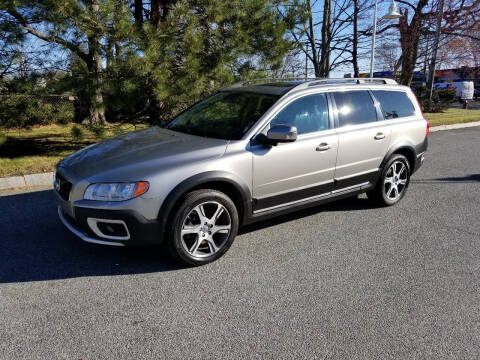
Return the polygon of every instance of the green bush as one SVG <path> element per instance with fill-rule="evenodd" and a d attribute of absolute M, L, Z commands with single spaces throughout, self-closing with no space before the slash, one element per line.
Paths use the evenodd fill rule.
<path fill-rule="evenodd" d="M 83 138 L 84 134 L 82 130 L 82 129 L 75 125 L 75 126 L 72 127 L 71 131 L 71 135 L 74 140 L 77 141 L 81 140 Z"/>
<path fill-rule="evenodd" d="M 437 113 L 442 112 L 449 108 L 454 101 L 456 96 L 455 91 L 451 89 L 433 90 L 432 93 L 432 98 L 430 101 L 429 95 L 429 91 L 426 86 L 422 85 L 423 86 L 418 86 L 413 89 L 417 97 L 422 108 L 422 112 L 433 113 Z"/>
<path fill-rule="evenodd" d="M 441 102 L 449 102 L 449 104 L 453 103 L 454 102 L 456 98 L 456 94 L 455 90 L 451 89 L 444 89 L 440 90 L 437 90 L 437 95 Z"/>
<path fill-rule="evenodd" d="M 100 126 L 94 125 L 96 126 L 89 126 L 89 130 L 98 138 L 102 139 L 105 138 L 106 133 L 106 129 L 104 126 Z"/>
<path fill-rule="evenodd" d="M 115 136 L 119 136 L 125 133 L 124 129 L 121 126 L 117 125 L 113 127 L 112 131 L 114 135 Z"/>
<path fill-rule="evenodd" d="M 54 111 L 52 115 L 53 115 L 53 122 L 57 124 L 61 124 L 65 125 L 73 121 L 74 117 L 74 113 L 73 104 L 69 102 L 64 102 L 56 106 Z"/>
<path fill-rule="evenodd" d="M 29 127 L 37 125 L 62 124 L 66 124 L 72 121 L 73 117 L 73 105 L 65 100 L 57 97 L 45 97 L 33 95 L 11 95 L 9 96 L 4 96 L 0 98 L 0 125 L 7 128 L 20 127 Z"/>

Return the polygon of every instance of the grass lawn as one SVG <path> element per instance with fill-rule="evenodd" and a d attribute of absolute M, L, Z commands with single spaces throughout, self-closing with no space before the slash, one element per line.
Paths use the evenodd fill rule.
<path fill-rule="evenodd" d="M 103 134 L 95 133 L 80 125 L 75 126 L 81 130 L 81 136 L 72 136 L 72 128 L 76 125 L 54 125 L 37 127 L 29 129 L 0 129 L 0 177 L 4 177 L 52 171 L 56 163 L 68 155 L 86 146 L 104 139 L 124 133 L 135 130 L 134 125 L 108 125 Z M 480 121 L 480 110 L 468 110 L 451 108 L 442 113 L 425 113 L 425 117 L 429 118 L 431 126 Z M 137 125 L 136 129 L 143 128 L 147 125 Z"/>
<path fill-rule="evenodd" d="M 53 125 L 36 127 L 29 129 L 4 129 L 0 128 L 0 177 L 4 177 L 46 172 L 52 171 L 57 162 L 72 153 L 86 146 L 104 139 L 135 130 L 135 126 L 126 124 L 106 126 L 104 134 L 95 133 L 79 125 L 75 126 L 81 130 L 81 135 L 74 137 L 72 133 L 73 124 L 69 125 Z M 145 128 L 145 125 L 137 125 L 136 129 Z"/>
<path fill-rule="evenodd" d="M 434 126 L 454 124 L 459 123 L 473 122 L 480 121 L 480 110 L 468 110 L 464 109 L 449 108 L 445 112 L 441 113 L 424 113 L 425 117 L 430 121 L 430 126 Z"/>

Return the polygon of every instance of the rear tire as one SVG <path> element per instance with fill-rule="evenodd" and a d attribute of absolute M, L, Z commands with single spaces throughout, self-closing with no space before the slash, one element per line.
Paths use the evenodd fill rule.
<path fill-rule="evenodd" d="M 391 206 L 396 204 L 405 196 L 410 180 L 410 165 L 408 159 L 404 156 L 400 154 L 394 154 L 388 161 L 383 169 L 380 177 L 375 188 L 367 193 L 367 197 L 374 203 L 381 206 Z"/>
<path fill-rule="evenodd" d="M 175 258 L 188 265 L 199 266 L 217 260 L 227 251 L 233 242 L 238 230 L 239 222 L 238 212 L 232 200 L 224 193 L 211 189 L 191 191 L 184 198 L 182 203 L 175 210 L 169 230 L 169 240 L 168 244 L 171 252 Z"/>

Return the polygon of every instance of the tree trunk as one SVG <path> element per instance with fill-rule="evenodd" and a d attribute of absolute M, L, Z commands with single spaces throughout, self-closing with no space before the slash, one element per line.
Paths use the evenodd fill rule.
<path fill-rule="evenodd" d="M 397 80 L 398 72 L 399 69 L 403 59 L 403 58 L 402 54 L 396 62 L 395 62 L 393 70 L 393 79 Z"/>
<path fill-rule="evenodd" d="M 410 25 L 408 23 L 408 9 L 405 9 L 402 14 L 403 15 L 399 20 L 400 41 L 402 50 L 402 70 L 400 78 L 400 83 L 403 85 L 410 86 L 414 73 L 418 55 L 418 50 L 421 33 L 421 28 L 423 19 L 422 10 L 427 4 L 429 0 L 420 0 L 417 5 L 415 12 L 411 20 Z"/>
<path fill-rule="evenodd" d="M 177 0 L 151 0 L 151 12 L 150 20 L 153 25 L 158 29 L 161 23 L 165 22 L 168 15 L 170 8 Z"/>
<path fill-rule="evenodd" d="M 413 20 L 409 27 L 406 23 L 407 22 L 406 13 L 400 20 L 400 39 L 402 51 L 402 69 L 400 79 L 400 83 L 407 86 L 410 86 L 415 68 L 417 59 L 419 39 L 420 39 L 420 33 L 417 21 Z"/>
<path fill-rule="evenodd" d="M 328 77 L 330 70 L 330 53 L 331 31 L 331 0 L 324 0 L 324 5 L 322 27 L 322 39 L 320 59 L 320 77 Z"/>
<path fill-rule="evenodd" d="M 135 0 L 134 3 L 134 15 L 135 23 L 139 29 L 140 28 L 141 28 L 143 24 L 143 0 Z"/>
<path fill-rule="evenodd" d="M 358 56 L 358 19 L 359 7 L 358 0 L 353 0 L 354 5 L 353 24 L 353 29 L 352 50 L 352 61 L 354 73 L 354 77 L 357 78 L 359 77 Z"/>
<path fill-rule="evenodd" d="M 160 4 L 160 0 L 151 0 L 151 4 L 150 19 L 151 23 L 157 28 L 159 27 L 161 17 Z"/>
<path fill-rule="evenodd" d="M 86 62 L 89 74 L 89 118 L 83 121 L 91 125 L 102 125 L 106 123 L 102 89 L 102 58 L 98 52 L 89 50 L 92 56 L 91 61 Z M 89 44 L 96 40 L 93 38 L 89 38 Z"/>
<path fill-rule="evenodd" d="M 115 40 L 115 57 L 116 61 L 120 61 L 122 56 L 122 53 L 123 49 L 121 44 L 119 40 Z"/>
<path fill-rule="evenodd" d="M 114 14 L 114 21 L 115 23 L 114 28 L 115 38 L 114 36 L 115 54 L 115 58 L 117 62 L 121 60 L 122 54 L 122 46 L 120 41 L 117 37 L 116 34 L 118 30 L 117 31 L 116 26 L 120 21 L 121 15 L 122 8 L 121 10 L 121 5 L 119 1 L 115 1 Z"/>
<path fill-rule="evenodd" d="M 437 58 L 438 48 L 440 39 L 441 31 L 441 27 L 443 19 L 444 5 L 444 0 L 439 0 L 438 5 L 437 25 L 435 37 L 434 42 L 434 47 L 430 64 L 429 69 L 428 83 L 427 85 L 429 92 L 429 99 L 431 100 L 432 96 L 432 92 L 435 78 L 435 74 Z"/>
<path fill-rule="evenodd" d="M 89 119 L 86 121 L 91 125 L 104 125 L 106 121 L 105 118 L 105 114 L 102 90 L 102 66 L 101 43 L 102 35 L 98 30 L 94 30 L 93 34 L 88 37 L 88 52 L 89 50 L 87 65 L 90 83 L 89 100 Z M 91 0 L 91 7 L 93 18 L 98 18 L 100 0 Z"/>
<path fill-rule="evenodd" d="M 416 62 L 416 58 L 417 58 L 415 49 L 411 46 L 402 44 L 402 56 L 403 54 L 402 63 L 402 69 L 400 79 L 400 83 L 403 85 L 410 86 L 415 68 Z"/>
<path fill-rule="evenodd" d="M 309 43 L 312 51 L 312 55 L 311 57 L 314 69 L 315 75 L 315 77 L 321 77 L 320 69 L 318 61 L 318 51 L 316 47 L 315 35 L 314 30 L 313 16 L 312 11 L 311 4 L 310 0 L 307 0 L 308 14 L 308 23 L 309 21 L 308 28 L 309 33 L 308 37 Z M 306 69 L 306 78 L 308 74 Z M 308 50 L 308 45 L 307 47 L 307 52 Z"/>
<path fill-rule="evenodd" d="M 108 70 L 112 65 L 114 62 L 113 44 L 113 40 L 111 35 L 109 35 L 107 39 L 106 58 L 106 66 Z"/>

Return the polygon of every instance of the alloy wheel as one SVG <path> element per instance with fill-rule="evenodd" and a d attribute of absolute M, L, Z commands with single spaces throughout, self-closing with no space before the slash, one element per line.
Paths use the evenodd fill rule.
<path fill-rule="evenodd" d="M 408 179 L 408 174 L 407 167 L 401 160 L 393 162 L 385 175 L 384 184 L 384 191 L 386 196 L 390 201 L 394 201 L 400 198 L 405 189 L 407 185 Z"/>
<path fill-rule="evenodd" d="M 231 231 L 232 225 L 231 217 L 227 209 L 221 203 L 214 201 L 209 201 L 198 204 L 188 213 L 183 222 L 181 230 L 181 243 L 185 250 L 193 257 L 208 257 L 220 251 L 226 244 Z"/>

